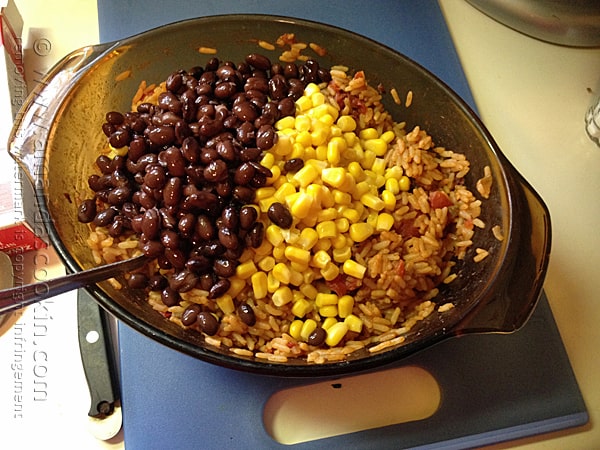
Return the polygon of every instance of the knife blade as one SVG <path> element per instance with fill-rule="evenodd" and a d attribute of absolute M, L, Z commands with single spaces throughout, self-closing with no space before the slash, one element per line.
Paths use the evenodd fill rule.
<path fill-rule="evenodd" d="M 91 398 L 90 407 L 88 414 L 90 421 L 90 430 L 95 437 L 102 440 L 107 440 L 115 436 L 119 431 L 122 425 L 122 418 L 119 400 L 119 393 L 109 319 L 108 315 L 85 289 L 79 289 L 77 301 L 78 333 L 81 358 Z"/>

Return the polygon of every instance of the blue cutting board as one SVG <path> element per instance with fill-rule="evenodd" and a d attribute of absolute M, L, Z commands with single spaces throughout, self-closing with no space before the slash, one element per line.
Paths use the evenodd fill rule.
<path fill-rule="evenodd" d="M 441 405 L 430 418 L 294 445 L 293 448 L 468 448 L 587 423 L 588 415 L 547 301 L 544 295 L 532 318 L 523 329 L 509 336 L 488 335 L 468 336 L 443 342 L 390 367 L 420 366 L 434 376 L 441 388 Z M 283 389 L 304 385 L 309 381 L 262 377 L 213 366 L 179 353 L 154 342 L 123 324 L 119 324 L 122 403 L 126 449 L 160 449 L 289 448 L 272 440 L 264 427 L 262 416 L 267 398 Z M 435 73 L 475 109 L 474 102 L 442 14 L 436 1 L 384 0 L 375 1 L 221 1 L 97 0 L 101 42 L 114 41 L 170 22 L 199 16 L 232 13 L 256 13 L 285 15 L 332 24 L 367 36 L 401 52 Z"/>

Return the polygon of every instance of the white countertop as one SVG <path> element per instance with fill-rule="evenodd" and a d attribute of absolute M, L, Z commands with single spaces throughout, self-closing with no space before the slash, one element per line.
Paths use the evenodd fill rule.
<path fill-rule="evenodd" d="M 439 0 L 447 21 L 482 119 L 508 158 L 540 194 L 550 208 L 553 230 L 553 247 L 545 288 L 552 309 L 590 415 L 590 423 L 583 427 L 543 435 L 490 447 L 494 449 L 509 448 L 545 449 L 566 448 L 594 448 L 600 443 L 600 427 L 593 425 L 600 420 L 600 362 L 591 354 L 600 344 L 600 309 L 598 268 L 600 264 L 600 240 L 597 228 L 600 223 L 600 149 L 584 133 L 584 116 L 595 95 L 600 95 L 600 49 L 579 49 L 562 47 L 538 41 L 506 28 L 480 13 L 462 0 Z M 83 372 L 78 365 L 76 326 L 71 322 L 71 330 L 63 330 L 57 339 L 69 348 L 51 363 L 67 365 L 72 370 L 52 378 L 52 389 L 67 396 L 60 401 L 59 410 L 44 411 L 42 432 L 13 428 L 7 432 L 4 419 L 0 439 L 0 446 L 10 448 L 69 443 L 78 448 L 124 448 L 121 436 L 108 442 L 96 441 L 85 429 L 85 417 L 89 404 Z M 15 0 L 26 23 L 24 44 L 27 58 L 35 58 L 38 69 L 45 69 L 71 50 L 98 42 L 96 0 L 63 0 L 54 2 L 51 10 L 43 0 Z M 61 313 L 74 315 L 75 295 L 48 305 L 54 317 Z M 63 269 L 52 252 L 45 251 L 46 276 L 59 275 Z M 0 356 L 8 338 L 9 333 L 0 334 Z M 65 26 L 65 17 L 77 17 Z M 65 331 L 73 332 L 70 343 Z"/>

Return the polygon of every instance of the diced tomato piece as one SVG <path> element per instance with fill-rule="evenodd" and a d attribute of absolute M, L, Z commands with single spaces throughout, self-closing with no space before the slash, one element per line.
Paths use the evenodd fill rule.
<path fill-rule="evenodd" d="M 429 200 L 432 208 L 437 209 L 451 206 L 452 202 L 446 193 L 442 191 L 434 191 L 430 193 Z"/>
<path fill-rule="evenodd" d="M 327 281 L 327 286 L 334 292 L 339 296 L 344 296 L 347 292 L 347 287 L 344 278 L 346 278 L 342 275 L 338 275 L 337 277 L 332 280 Z"/>
<path fill-rule="evenodd" d="M 404 238 L 417 237 L 419 236 L 419 232 L 418 228 L 414 226 L 414 219 L 407 219 L 396 223 L 394 226 L 395 231 Z"/>

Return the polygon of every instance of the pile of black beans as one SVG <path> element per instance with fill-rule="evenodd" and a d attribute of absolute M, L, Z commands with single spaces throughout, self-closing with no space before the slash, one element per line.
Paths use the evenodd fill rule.
<path fill-rule="evenodd" d="M 203 66 L 174 72 L 165 80 L 166 91 L 159 95 L 158 104 L 142 103 L 132 112 L 108 111 L 102 129 L 114 149 L 128 147 L 127 155 L 111 158 L 102 154 L 95 160 L 100 173 L 89 176 L 88 183 L 95 195 L 79 204 L 78 221 L 108 228 L 108 233 L 114 237 L 135 233 L 144 254 L 157 260 L 158 265 L 167 275 L 158 274 L 150 276 L 144 271 L 133 272 L 128 279 L 128 287 L 161 292 L 162 301 L 169 307 L 180 303 L 180 293 L 199 288 L 209 292 L 209 298 L 214 299 L 226 293 L 230 286 L 229 277 L 235 274 L 240 256 L 247 246 L 258 247 L 262 243 L 265 224 L 258 220 L 257 210 L 247 205 L 253 202 L 256 189 L 265 185 L 272 172 L 260 164 L 263 153 L 274 145 L 277 139 L 274 123 L 283 117 L 295 114 L 295 100 L 302 96 L 306 83 L 330 81 L 329 71 L 322 69 L 314 59 L 301 63 L 273 63 L 263 54 L 250 54 L 239 64 L 212 58 Z M 195 325 L 208 334 L 217 333 L 218 325 L 209 308 L 194 305 L 185 311 L 182 318 L 184 325 Z M 268 213 L 269 219 L 281 226 L 290 225 L 291 217 L 283 204 Z M 238 315 L 246 324 L 253 325 L 255 318 L 249 304 L 237 304 Z M 304 163 L 295 161 L 295 171 Z"/>

